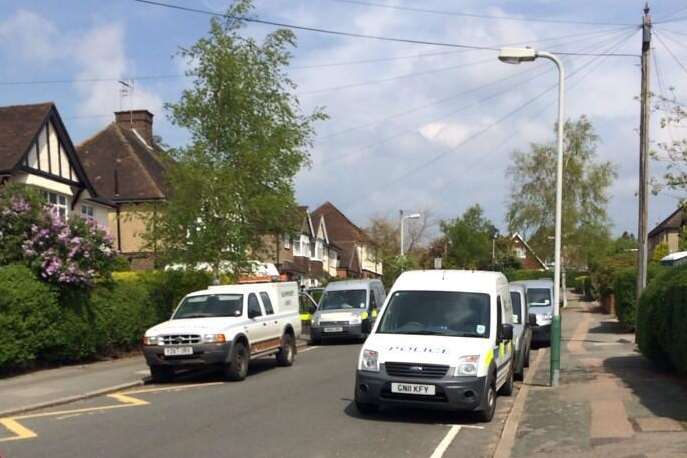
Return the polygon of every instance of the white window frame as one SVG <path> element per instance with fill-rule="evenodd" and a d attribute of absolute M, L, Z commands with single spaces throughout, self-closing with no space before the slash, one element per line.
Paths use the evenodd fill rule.
<path fill-rule="evenodd" d="M 301 254 L 301 239 L 297 237 L 293 241 L 293 252 L 294 256 L 300 256 Z"/>
<path fill-rule="evenodd" d="M 520 246 L 516 246 L 514 249 L 515 253 L 515 257 L 519 259 L 526 259 L 527 256 L 525 247 Z"/>
<path fill-rule="evenodd" d="M 282 234 L 282 239 L 283 247 L 286 249 L 290 249 L 291 247 L 291 238 L 289 234 Z"/>
<path fill-rule="evenodd" d="M 306 235 L 301 235 L 300 238 L 300 252 L 299 256 L 307 257 L 311 257 L 311 245 L 310 238 Z"/>
<path fill-rule="evenodd" d="M 59 214 L 66 219 L 69 215 L 69 197 L 65 195 L 52 191 L 47 191 L 43 191 L 43 192 L 47 205 L 58 209 Z"/>
<path fill-rule="evenodd" d="M 84 219 L 93 220 L 95 219 L 95 206 L 85 205 L 81 204 L 81 215 Z"/>

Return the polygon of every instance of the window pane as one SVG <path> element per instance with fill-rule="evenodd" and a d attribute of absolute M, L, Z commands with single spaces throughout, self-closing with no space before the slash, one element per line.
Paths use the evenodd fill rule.
<path fill-rule="evenodd" d="M 269 295 L 265 292 L 261 292 L 260 295 L 262 299 L 265 310 L 267 315 L 270 315 L 274 313 L 274 312 Z"/>
<path fill-rule="evenodd" d="M 251 293 L 248 298 L 248 313 L 254 316 L 261 316 L 262 312 L 260 308 L 259 302 L 256 295 Z"/>

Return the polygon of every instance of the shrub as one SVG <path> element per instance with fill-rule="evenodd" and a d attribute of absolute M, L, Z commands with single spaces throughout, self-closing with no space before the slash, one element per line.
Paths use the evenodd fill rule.
<path fill-rule="evenodd" d="M 660 365 L 676 370 L 682 373 L 687 373 L 687 356 L 684 351 L 687 346 L 687 266 L 681 266 L 662 270 L 650 283 L 641 296 L 639 307 L 639 326 L 637 330 L 637 336 L 639 347 L 642 353 Z"/>
<path fill-rule="evenodd" d="M 635 268 L 625 268 L 617 271 L 614 275 L 612 285 L 612 290 L 615 297 L 615 305 L 617 318 L 621 324 L 630 329 L 634 329 L 635 325 L 636 301 L 636 292 L 637 272 Z"/>
<path fill-rule="evenodd" d="M 59 320 L 60 312 L 57 300 L 57 294 L 47 285 L 36 279 L 34 275 L 26 266 L 17 264 L 0 267 L 0 336 L 0 372 L 4 372 L 10 369 L 27 367 L 36 360 L 47 345 L 54 340 L 56 333 L 56 324 Z"/>
<path fill-rule="evenodd" d="M 554 272 L 551 270 L 547 271 L 529 270 L 508 270 L 504 272 L 509 281 L 533 280 L 538 279 L 553 279 Z"/>
<path fill-rule="evenodd" d="M 207 288 L 212 283 L 212 275 L 206 272 L 186 271 L 150 271 L 140 273 L 138 278 L 148 291 L 150 307 L 154 310 L 157 321 L 167 320 L 182 298 L 190 292 Z"/>

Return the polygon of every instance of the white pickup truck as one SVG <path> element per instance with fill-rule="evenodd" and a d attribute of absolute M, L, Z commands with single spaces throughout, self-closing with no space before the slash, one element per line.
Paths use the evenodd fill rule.
<path fill-rule="evenodd" d="M 277 362 L 284 367 L 292 365 L 296 352 L 296 339 L 301 335 L 301 324 L 298 313 L 299 297 L 298 285 L 293 282 L 212 286 L 205 290 L 193 292 L 183 298 L 170 319 L 147 330 L 144 336 L 144 353 L 153 381 L 167 381 L 173 377 L 176 368 L 184 368 L 214 365 L 221 367 L 226 379 L 238 381 L 246 377 L 250 360 L 255 358 L 276 355 Z"/>

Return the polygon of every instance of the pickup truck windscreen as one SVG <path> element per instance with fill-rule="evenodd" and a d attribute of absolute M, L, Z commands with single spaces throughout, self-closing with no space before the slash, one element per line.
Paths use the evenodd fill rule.
<path fill-rule="evenodd" d="M 367 306 L 367 290 L 331 290 L 325 292 L 320 302 L 318 309 L 323 310 L 352 309 L 365 309 Z"/>
<path fill-rule="evenodd" d="M 527 288 L 527 295 L 528 305 L 531 307 L 548 307 L 552 305 L 551 294 L 551 290 L 547 288 Z"/>
<path fill-rule="evenodd" d="M 430 291 L 397 291 L 391 298 L 378 328 L 377 333 L 390 334 L 434 335 L 448 336 L 489 338 L 490 312 L 490 295 L 481 293 Z"/>
<path fill-rule="evenodd" d="M 243 305 L 243 295 L 237 294 L 219 294 L 215 295 L 205 295 L 193 296 L 185 298 L 179 306 L 171 319 L 207 318 L 208 317 L 234 317 L 241 316 Z"/>

